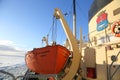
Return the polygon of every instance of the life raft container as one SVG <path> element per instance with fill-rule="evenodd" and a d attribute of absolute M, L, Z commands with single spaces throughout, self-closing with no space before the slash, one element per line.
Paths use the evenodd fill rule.
<path fill-rule="evenodd" d="M 57 74 L 59 73 L 64 69 L 65 65 L 66 64 L 70 54 L 70 51 L 66 48 L 63 46 L 59 45 L 56 45 L 52 46 L 48 46 L 41 48 L 36 48 L 31 51 L 27 51 L 29 52 L 27 53 L 25 58 L 26 64 L 29 69 L 30 70 L 36 73 L 41 74 Z"/>
<path fill-rule="evenodd" d="M 120 21 L 113 23 L 112 28 L 112 32 L 116 37 L 120 37 Z M 115 31 L 115 29 L 116 27 L 118 31 Z"/>

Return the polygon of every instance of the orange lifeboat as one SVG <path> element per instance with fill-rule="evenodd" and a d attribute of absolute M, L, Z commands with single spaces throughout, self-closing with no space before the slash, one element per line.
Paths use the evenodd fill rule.
<path fill-rule="evenodd" d="M 41 48 L 36 48 L 31 51 L 27 51 L 29 52 L 27 53 L 25 59 L 27 67 L 32 71 L 40 74 L 59 74 L 57 73 L 61 72 L 65 65 L 69 57 L 70 53 L 70 51 L 64 47 L 60 45 L 56 45 L 54 46 L 48 46 Z"/>

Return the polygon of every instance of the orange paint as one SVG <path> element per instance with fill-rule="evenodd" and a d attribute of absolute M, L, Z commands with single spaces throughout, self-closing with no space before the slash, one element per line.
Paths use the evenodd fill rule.
<path fill-rule="evenodd" d="M 30 51 L 27 53 L 25 58 L 27 67 L 32 71 L 37 73 L 44 74 L 59 74 L 57 73 L 61 72 L 65 65 L 69 57 L 70 53 L 70 51 L 64 47 L 60 45 L 56 45 L 54 46 L 49 46 L 41 48 L 37 48 L 31 51 Z"/>

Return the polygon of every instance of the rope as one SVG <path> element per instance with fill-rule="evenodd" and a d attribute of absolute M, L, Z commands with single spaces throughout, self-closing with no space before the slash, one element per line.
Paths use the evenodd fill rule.
<path fill-rule="evenodd" d="M 57 20 L 55 18 L 54 24 L 52 30 L 52 41 L 55 41 L 56 43 L 57 35 Z"/>
<path fill-rule="evenodd" d="M 53 26 L 51 26 L 47 35 L 49 35 L 54 25 L 54 20 L 55 18 L 53 16 L 52 22 L 53 20 L 52 25 Z"/>
<path fill-rule="evenodd" d="M 51 39 L 52 41 L 56 41 L 57 37 L 57 19 L 56 21 L 55 17 L 53 17 L 52 24 L 52 26 L 51 26 L 47 35 L 47 37 L 48 39 L 51 32 Z"/>

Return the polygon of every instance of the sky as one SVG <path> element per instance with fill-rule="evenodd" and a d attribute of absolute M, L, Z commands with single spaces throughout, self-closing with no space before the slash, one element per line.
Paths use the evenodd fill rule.
<path fill-rule="evenodd" d="M 65 18 L 71 29 L 72 31 L 72 0 L 0 0 L 0 55 L 23 55 L 27 52 L 25 51 L 31 50 L 34 48 L 38 48 L 44 46 L 42 42 L 42 38 L 47 35 L 48 35 L 49 32 L 49 43 L 53 42 L 52 41 L 52 31 L 56 26 L 56 31 L 53 35 L 54 36 L 56 36 L 55 39 L 58 44 L 63 44 L 66 38 L 66 37 L 61 24 L 59 20 L 55 21 L 56 25 L 55 24 L 54 28 L 51 28 L 53 23 L 53 18 L 54 10 L 55 8 L 59 8 L 62 12 L 64 15 L 67 11 L 68 14 Z M 77 19 L 77 37 L 79 40 L 79 35 L 80 27 L 82 27 L 83 33 L 83 35 L 86 35 L 88 32 L 88 11 L 90 8 L 90 6 L 93 1 L 94 0 L 76 0 Z"/>

